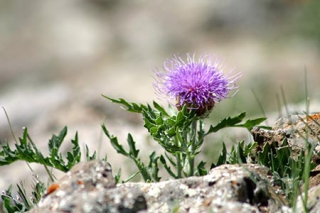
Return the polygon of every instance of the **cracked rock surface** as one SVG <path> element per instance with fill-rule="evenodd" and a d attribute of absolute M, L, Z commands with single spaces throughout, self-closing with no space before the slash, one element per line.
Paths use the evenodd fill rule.
<path fill-rule="evenodd" d="M 50 189 L 37 206 L 29 212 L 110 212 L 120 213 L 129 212 L 156 212 L 236 212 L 291 212 L 291 209 L 285 206 L 283 201 L 274 193 L 274 190 L 267 179 L 273 178 L 269 175 L 268 169 L 262 166 L 253 164 L 235 165 L 222 165 L 211 170 L 208 175 L 199 177 L 192 177 L 181 179 L 164 181 L 157 183 L 128 183 L 116 185 L 112 173 L 110 164 L 103 161 L 92 161 L 78 164 L 65 176 L 56 182 Z"/>

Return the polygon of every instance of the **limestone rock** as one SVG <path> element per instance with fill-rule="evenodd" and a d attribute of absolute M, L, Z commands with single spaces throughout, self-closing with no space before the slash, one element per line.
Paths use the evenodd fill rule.
<path fill-rule="evenodd" d="M 141 192 L 123 188 L 117 188 L 112 172 L 110 164 L 104 161 L 92 161 L 90 162 L 78 164 L 60 180 L 50 186 L 47 193 L 39 203 L 37 207 L 29 212 L 80 212 L 136 212 L 140 210 L 146 209 L 146 200 Z"/>
<path fill-rule="evenodd" d="M 306 206 L 309 213 L 316 213 L 320 212 L 320 201 L 319 203 L 320 197 L 320 185 L 317 185 L 308 190 L 308 198 Z M 304 193 L 302 195 L 298 197 L 297 201 L 296 210 L 295 212 L 305 212 L 304 209 L 303 201 Z"/>
<path fill-rule="evenodd" d="M 48 192 L 31 212 L 100 212 L 130 213 L 139 212 L 143 213 L 188 212 L 255 212 L 292 212 L 289 208 L 285 206 L 283 201 L 274 193 L 274 189 L 270 186 L 268 178 L 272 177 L 268 174 L 268 169 L 259 165 L 250 164 L 240 165 L 222 165 L 211 170 L 208 175 L 199 177 L 192 177 L 181 179 L 164 181 L 157 183 L 128 183 L 116 185 L 111 171 L 111 167 L 107 162 L 101 161 L 92 161 L 85 163 L 81 163 L 77 165 L 64 177 L 51 186 Z"/>
<path fill-rule="evenodd" d="M 166 212 L 174 212 L 175 209 L 178 212 L 267 212 L 286 212 L 284 207 L 282 210 L 283 203 L 281 199 L 275 195 L 272 188 L 268 185 L 267 180 L 268 169 L 258 165 L 225 165 L 212 169 L 208 175 L 201 177 L 193 177 L 182 179 L 165 181 L 151 184 L 139 183 L 126 183 L 117 187 L 133 188 L 142 190 L 148 203 L 148 212 L 153 212 L 157 213 Z"/>
<path fill-rule="evenodd" d="M 320 154 L 320 147 L 319 143 L 320 139 L 320 113 L 312 113 L 307 116 L 305 115 L 292 115 L 278 119 L 272 127 L 272 130 L 266 130 L 258 128 L 255 128 L 251 131 L 254 139 L 258 144 L 261 149 L 265 143 L 269 143 L 270 145 L 278 147 L 284 139 L 287 139 L 288 144 L 296 154 L 298 154 L 305 149 L 306 144 L 306 140 L 316 148 L 314 150 L 316 154 Z"/>

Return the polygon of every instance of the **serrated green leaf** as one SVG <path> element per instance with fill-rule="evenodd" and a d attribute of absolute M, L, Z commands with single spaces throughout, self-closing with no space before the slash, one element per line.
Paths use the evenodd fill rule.
<path fill-rule="evenodd" d="M 4 191 L 6 192 L 2 194 L 1 197 L 3 201 L 3 206 L 6 211 L 12 213 L 10 212 L 15 213 L 23 212 L 27 211 L 26 206 L 13 197 L 12 192 L 12 185 L 10 185 L 8 189 L 8 190 Z"/>
<path fill-rule="evenodd" d="M 109 100 L 114 103 L 120 104 L 126 107 L 127 108 L 122 108 L 125 110 L 131 112 L 140 113 L 147 108 L 145 105 L 141 104 L 139 105 L 135 103 L 131 102 L 131 103 L 121 98 L 117 99 L 114 99 L 104 95 L 101 95 L 105 98 Z"/>
<path fill-rule="evenodd" d="M 44 183 L 40 181 L 37 177 L 34 177 L 34 182 L 36 183 L 32 185 L 33 192 L 32 190 L 31 195 L 32 193 L 33 198 L 32 202 L 35 204 L 37 204 L 41 199 L 42 198 L 46 191 L 46 187 Z"/>
<path fill-rule="evenodd" d="M 242 142 L 238 142 L 237 145 L 237 153 L 238 163 L 241 164 L 246 163 L 246 156 L 244 154 L 244 148 L 243 150 L 244 145 L 244 141 L 240 141 Z"/>
<path fill-rule="evenodd" d="M 175 125 L 176 123 L 176 116 L 173 116 L 169 118 L 165 121 L 168 126 L 170 126 L 170 127 Z"/>
<path fill-rule="evenodd" d="M 226 164 L 227 160 L 227 152 L 225 143 L 223 141 L 222 146 L 222 150 L 220 154 L 217 162 L 215 166 L 219 166 L 225 164 Z"/>
<path fill-rule="evenodd" d="M 270 151 L 270 147 L 269 143 L 265 143 L 265 144 L 262 151 L 260 152 L 258 152 L 258 162 L 259 162 L 263 165 L 267 166 L 268 168 L 270 165 L 270 163 L 268 158 L 268 154 Z"/>
<path fill-rule="evenodd" d="M 145 112 L 150 115 L 150 118 L 151 116 L 154 120 L 158 117 L 159 117 L 160 114 L 161 113 L 155 110 L 148 104 L 147 103 L 147 108 L 143 110 Z"/>
<path fill-rule="evenodd" d="M 164 157 L 162 156 L 164 155 L 161 155 L 159 161 L 160 159 L 160 161 L 163 165 L 166 170 L 169 174 L 170 175 L 176 179 L 179 177 L 175 174 L 173 172 L 170 167 L 171 166 L 168 166 Z"/>
<path fill-rule="evenodd" d="M 64 139 L 67 134 L 67 127 L 65 126 L 60 132 L 58 136 L 54 135 L 52 137 L 49 141 L 48 145 L 49 149 L 50 155 L 55 156 L 57 154 L 60 147 Z"/>
<path fill-rule="evenodd" d="M 151 182 L 152 180 L 151 174 L 149 172 L 147 168 L 144 164 L 145 163 L 141 162 L 140 158 L 134 158 L 131 156 L 129 156 L 135 163 L 139 170 L 145 182 Z"/>
<path fill-rule="evenodd" d="M 180 111 L 177 115 L 176 125 L 183 122 L 185 117 L 182 111 Z"/>
<path fill-rule="evenodd" d="M 24 186 L 23 187 L 23 183 L 21 180 L 20 184 L 17 184 L 18 192 L 19 196 L 22 201 L 22 202 L 26 208 L 26 210 L 28 210 L 32 208 L 33 204 L 29 197 L 28 196 Z"/>
<path fill-rule="evenodd" d="M 244 118 L 246 116 L 246 112 L 244 112 L 234 117 L 228 117 L 219 122 L 216 126 L 212 126 L 212 124 L 209 129 L 205 134 L 205 136 L 211 133 L 219 131 L 221 129 L 228 127 L 232 127 L 236 126 L 236 124 L 240 123 Z"/>
<path fill-rule="evenodd" d="M 81 152 L 80 147 L 78 141 L 78 135 L 77 131 L 75 137 L 72 141 L 71 139 L 71 143 L 73 144 L 72 150 L 72 154 L 71 152 L 67 152 L 67 156 L 68 164 L 67 163 L 68 169 L 70 169 L 76 164 L 80 162 L 81 158 Z"/>
<path fill-rule="evenodd" d="M 28 136 L 28 132 L 26 127 L 25 129 L 24 127 L 23 136 L 22 138 L 19 138 L 19 140 L 22 146 L 23 145 L 27 145 L 28 141 L 27 136 Z"/>
<path fill-rule="evenodd" d="M 162 178 L 158 176 L 159 171 L 158 164 L 159 157 L 155 155 L 157 154 L 156 153 L 154 150 L 154 153 L 153 151 L 149 157 L 149 163 L 148 168 L 151 169 L 152 176 L 153 180 L 156 180 L 154 181 L 159 182 L 161 179 Z"/>
<path fill-rule="evenodd" d="M 117 185 L 120 181 L 121 175 L 121 169 L 120 167 L 117 173 L 114 178 L 115 178 L 115 181 Z"/>
<path fill-rule="evenodd" d="M 150 129 L 154 127 L 155 126 L 156 126 L 154 122 L 151 120 L 145 117 L 144 119 L 145 125 L 144 123 L 144 127 L 148 129 L 149 133 L 150 131 Z"/>
<path fill-rule="evenodd" d="M 158 137 L 158 133 L 159 129 L 157 126 L 155 126 L 151 128 L 150 127 L 149 131 L 152 136 L 157 138 Z"/>
<path fill-rule="evenodd" d="M 166 112 L 164 108 L 160 106 L 157 102 L 153 101 L 153 106 L 166 117 L 170 117 L 168 113 Z"/>
<path fill-rule="evenodd" d="M 250 143 L 245 146 L 244 148 L 244 152 L 245 156 L 249 156 L 253 149 L 254 150 L 258 145 L 258 143 L 256 142 L 252 143 Z"/>
<path fill-rule="evenodd" d="M 176 166 L 176 164 L 174 160 L 165 152 L 165 155 L 167 159 L 168 159 L 172 166 L 173 165 L 175 168 Z"/>
<path fill-rule="evenodd" d="M 243 124 L 234 125 L 237 127 L 243 127 L 248 129 L 249 131 L 254 127 L 258 125 L 267 119 L 265 118 L 259 118 L 255 119 L 251 120 L 251 119 L 248 120 Z"/>
<path fill-rule="evenodd" d="M 81 154 L 80 150 L 76 150 L 80 147 L 74 148 L 72 153 L 70 152 L 67 153 L 67 158 L 73 162 L 69 162 L 67 166 L 62 155 L 59 151 L 60 146 L 61 146 L 67 133 L 67 127 L 65 127 L 59 132 L 58 136 L 54 135 L 52 137 L 49 141 L 48 146 L 49 152 L 49 156 L 44 156 L 32 140 L 27 131 L 27 128 L 24 128 L 23 137 L 18 139 L 20 143 L 15 144 L 15 150 L 11 150 L 8 145 L 1 146 L 0 155 L 0 165 L 7 165 L 12 163 L 15 161 L 20 160 L 25 161 L 31 163 L 37 163 L 45 166 L 45 167 L 49 166 L 62 171 L 66 172 L 76 163 L 80 160 Z"/>
<path fill-rule="evenodd" d="M 97 159 L 96 158 L 96 151 L 94 151 L 94 152 L 90 157 L 90 152 L 88 147 L 87 144 L 85 148 L 86 156 L 86 161 L 89 161 Z"/>
<path fill-rule="evenodd" d="M 197 169 L 197 175 L 202 176 L 203 176 L 208 174 L 208 172 L 205 168 L 205 166 L 206 162 L 202 161 L 198 164 Z"/>
<path fill-rule="evenodd" d="M 156 125 L 162 125 L 164 122 L 161 114 L 160 113 L 159 117 L 157 117 L 155 121 Z"/>
<path fill-rule="evenodd" d="M 104 126 L 106 125 L 102 125 L 102 128 L 106 136 L 108 137 L 111 144 L 115 149 L 118 153 L 123 154 L 121 155 L 129 156 L 129 153 L 128 153 L 124 150 L 123 146 L 119 144 L 117 137 L 114 136 L 109 134 L 109 133 L 106 127 Z"/>
<path fill-rule="evenodd" d="M 166 133 L 168 137 L 172 137 L 176 135 L 176 128 L 174 127 L 172 127 L 166 131 Z"/>
<path fill-rule="evenodd" d="M 135 141 L 133 139 L 131 134 L 128 134 L 127 138 L 127 142 L 129 146 L 130 151 L 129 154 L 130 154 L 135 158 L 137 158 L 139 153 L 139 149 L 138 151 L 135 146 Z"/>

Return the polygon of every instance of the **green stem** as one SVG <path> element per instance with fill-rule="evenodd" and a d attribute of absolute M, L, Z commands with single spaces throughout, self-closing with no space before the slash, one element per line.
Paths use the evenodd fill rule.
<path fill-rule="evenodd" d="M 311 166 L 311 160 L 313 147 L 306 145 L 305 156 L 304 174 L 303 176 L 304 180 L 304 195 L 303 200 L 304 212 L 309 212 L 307 204 L 308 204 L 308 198 L 309 182 Z M 308 139 L 308 137 L 307 136 L 306 143 Z"/>
<path fill-rule="evenodd" d="M 54 178 L 52 172 L 51 173 L 49 169 L 48 168 L 48 167 L 45 162 L 41 162 L 39 163 L 43 164 L 44 167 L 52 183 L 53 181 L 54 183 Z M 31 144 L 32 143 L 35 147 L 34 143 L 29 134 L 27 134 L 27 137 Z M 30 166 L 29 168 L 31 168 Z"/>
<path fill-rule="evenodd" d="M 197 121 L 196 119 L 192 122 L 191 126 L 190 145 L 190 149 L 188 151 L 188 155 L 189 171 L 189 175 L 187 176 L 193 176 L 194 174 L 194 161 L 196 149 L 197 134 Z"/>
<path fill-rule="evenodd" d="M 177 178 L 181 178 L 182 176 L 182 167 L 183 169 L 181 162 L 181 155 L 179 152 L 176 156 L 177 164 Z"/>

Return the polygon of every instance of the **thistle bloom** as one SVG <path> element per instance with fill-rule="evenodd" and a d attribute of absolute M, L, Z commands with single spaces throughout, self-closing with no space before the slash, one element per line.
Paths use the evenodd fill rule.
<path fill-rule="evenodd" d="M 201 55 L 198 61 L 195 61 L 195 55 L 191 56 L 187 53 L 187 63 L 180 57 L 174 55 L 172 59 L 167 59 L 164 64 L 163 71 L 156 71 L 157 82 L 154 86 L 157 92 L 168 97 L 176 100 L 176 107 L 180 110 L 185 104 L 188 110 L 194 110 L 198 116 L 205 117 L 211 112 L 215 104 L 226 98 L 229 92 L 238 87 L 234 84 L 240 75 L 230 76 L 225 76 L 221 69 L 221 64 L 217 61 L 212 64 L 212 57 L 205 55 Z"/>

